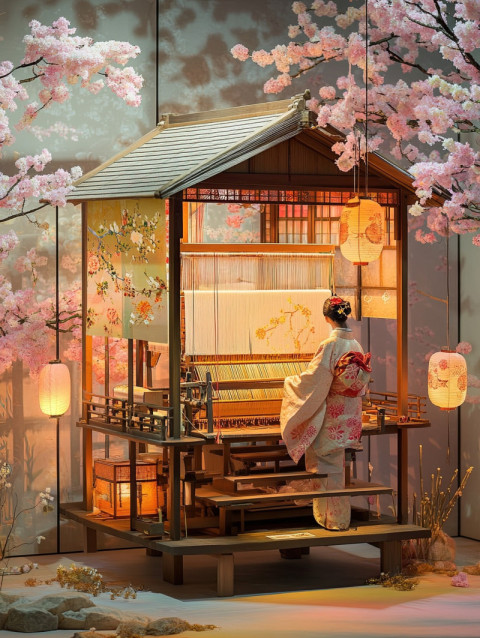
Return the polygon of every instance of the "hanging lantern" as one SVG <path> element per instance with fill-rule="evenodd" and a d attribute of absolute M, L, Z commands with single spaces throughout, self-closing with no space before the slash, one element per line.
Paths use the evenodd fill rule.
<path fill-rule="evenodd" d="M 428 372 L 428 394 L 432 403 L 444 410 L 453 410 L 464 402 L 467 388 L 467 367 L 466 362 L 463 356 L 455 351 L 445 349 L 430 356 Z"/>
<path fill-rule="evenodd" d="M 340 248 L 343 256 L 355 265 L 365 265 L 379 258 L 383 248 L 384 226 L 384 211 L 378 203 L 368 198 L 355 196 L 347 202 L 341 213 L 340 222 Z"/>
<path fill-rule="evenodd" d="M 58 417 L 64 414 L 68 410 L 70 403 L 70 375 L 68 367 L 58 360 L 50 361 L 41 371 L 39 378 L 39 397 L 40 407 L 43 413 L 51 416 Z"/>

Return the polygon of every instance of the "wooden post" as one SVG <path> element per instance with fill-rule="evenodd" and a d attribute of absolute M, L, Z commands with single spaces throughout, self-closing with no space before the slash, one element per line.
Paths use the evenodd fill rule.
<path fill-rule="evenodd" d="M 144 373 L 145 351 L 145 347 L 147 342 L 143 340 L 136 340 L 135 375 L 135 383 L 137 386 L 144 387 Z M 138 449 L 139 453 L 145 453 L 147 450 L 147 445 L 144 443 L 139 443 L 139 447 Z"/>
<path fill-rule="evenodd" d="M 400 191 L 400 201 L 399 212 L 396 220 L 397 262 L 397 397 L 397 411 L 400 416 L 408 416 L 408 239 L 407 216 L 407 196 L 404 191 Z M 398 523 L 408 523 L 408 431 L 404 428 L 399 428 L 397 438 L 398 463 L 397 467 L 398 481 Z"/>
<path fill-rule="evenodd" d="M 104 389 L 106 397 L 110 396 L 110 383 L 109 370 L 110 366 L 109 353 L 109 339 L 107 335 L 104 340 L 104 349 L 105 354 L 104 365 L 104 374 L 105 378 L 104 385 Z M 104 444 L 104 450 L 105 458 L 109 459 L 110 453 L 110 439 L 109 435 L 105 435 Z M 109 423 L 110 422 L 109 413 L 109 400 L 110 399 L 106 398 L 105 402 L 106 418 L 106 422 Z"/>
<path fill-rule="evenodd" d="M 87 215 L 88 209 L 86 204 L 82 204 L 82 341 L 83 345 L 82 350 L 82 400 L 91 399 L 92 387 L 92 337 L 86 335 L 87 291 L 87 242 L 88 222 Z M 83 509 L 90 512 L 93 508 L 93 454 L 92 431 L 86 428 L 82 428 L 83 478 Z M 87 406 L 82 403 L 82 417 L 83 421 L 87 421 Z M 91 541 L 85 540 L 85 546 L 91 546 Z"/>
<path fill-rule="evenodd" d="M 381 554 L 381 571 L 386 574 L 394 575 L 401 572 L 402 558 L 402 542 L 397 540 L 379 542 Z"/>
<path fill-rule="evenodd" d="M 172 419 L 171 436 L 176 439 L 180 439 L 181 429 L 180 378 L 181 344 L 180 305 L 180 240 L 182 236 L 183 218 L 183 206 L 181 193 L 170 199 L 169 222 L 169 275 L 168 290 L 169 312 L 169 325 L 168 329 L 169 335 L 169 404 L 172 409 Z"/>
<path fill-rule="evenodd" d="M 233 596 L 234 592 L 234 555 L 233 554 L 220 554 L 217 558 L 217 592 L 218 596 Z"/>
<path fill-rule="evenodd" d="M 168 328 L 169 338 L 169 405 L 171 409 L 171 419 L 170 436 L 174 439 L 180 439 L 181 435 L 180 372 L 181 344 L 180 305 L 180 240 L 182 236 L 183 218 L 183 206 L 181 193 L 170 199 L 169 218 L 169 280 L 168 284 L 169 320 Z M 180 450 L 173 446 L 169 451 L 169 508 L 170 540 L 177 540 L 181 539 L 180 466 Z"/>
<path fill-rule="evenodd" d="M 82 526 L 83 532 L 83 551 L 86 553 L 95 553 L 97 550 L 97 531 L 85 525 Z"/>
<path fill-rule="evenodd" d="M 165 552 L 164 551 L 162 560 L 163 574 L 163 580 L 170 583 L 177 585 L 183 584 L 183 555 L 175 555 Z"/>
<path fill-rule="evenodd" d="M 133 532 L 135 529 L 135 522 L 137 518 L 137 489 L 136 466 L 136 460 L 137 456 L 136 451 L 136 441 L 129 441 L 130 478 L 130 528 Z"/>

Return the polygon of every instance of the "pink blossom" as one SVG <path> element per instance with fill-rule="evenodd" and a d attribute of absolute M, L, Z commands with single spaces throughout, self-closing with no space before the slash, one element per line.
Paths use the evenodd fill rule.
<path fill-rule="evenodd" d="M 264 84 L 264 89 L 265 93 L 278 93 L 282 91 L 285 87 L 291 84 L 291 80 L 290 76 L 286 73 L 283 74 L 276 77 L 278 78 L 272 78 Z"/>
<path fill-rule="evenodd" d="M 321 88 L 320 87 L 319 94 L 322 99 L 328 100 L 332 100 L 335 98 L 336 94 L 335 88 L 331 86 L 325 86 Z"/>
<path fill-rule="evenodd" d="M 476 246 L 480 246 L 480 234 L 476 235 L 472 238 L 472 243 Z"/>
<path fill-rule="evenodd" d="M 301 14 L 306 13 L 307 9 L 306 5 L 302 2 L 297 1 L 292 3 L 292 11 L 296 14 Z"/>
<path fill-rule="evenodd" d="M 288 28 L 288 37 L 292 39 L 293 39 L 298 36 L 301 32 L 301 30 L 299 26 L 297 25 L 290 25 Z"/>
<path fill-rule="evenodd" d="M 311 7 L 315 14 L 320 17 L 323 16 L 330 17 L 334 17 L 337 12 L 337 8 L 335 3 L 330 0 L 328 3 L 325 3 L 324 0 L 314 0 Z"/>
<path fill-rule="evenodd" d="M 247 48 L 241 44 L 237 44 L 231 49 L 231 53 L 234 58 L 243 61 L 247 60 L 249 56 L 249 52 Z"/>
<path fill-rule="evenodd" d="M 5 260 L 9 256 L 10 252 L 15 249 L 19 242 L 18 238 L 16 234 L 12 229 L 9 232 L 3 235 L 0 235 L 0 262 Z"/>
<path fill-rule="evenodd" d="M 274 60 L 273 56 L 269 53 L 262 49 L 263 50 L 253 51 L 252 54 L 252 60 L 257 64 L 262 67 L 272 64 Z"/>
<path fill-rule="evenodd" d="M 469 354 L 472 350 L 472 345 L 468 342 L 463 341 L 458 344 L 455 351 L 461 354 Z"/>
<path fill-rule="evenodd" d="M 453 576 L 451 580 L 451 585 L 455 587 L 462 587 L 466 588 L 469 587 L 468 578 L 466 573 L 464 572 L 459 572 L 459 573 Z"/>

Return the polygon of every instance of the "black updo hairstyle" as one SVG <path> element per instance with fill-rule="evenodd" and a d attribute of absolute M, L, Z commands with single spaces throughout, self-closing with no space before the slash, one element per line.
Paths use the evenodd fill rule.
<path fill-rule="evenodd" d="M 323 315 L 329 318 L 337 323 L 342 323 L 346 322 L 348 317 L 351 313 L 351 306 L 349 301 L 344 300 L 337 296 L 332 296 L 325 301 L 323 307 Z"/>

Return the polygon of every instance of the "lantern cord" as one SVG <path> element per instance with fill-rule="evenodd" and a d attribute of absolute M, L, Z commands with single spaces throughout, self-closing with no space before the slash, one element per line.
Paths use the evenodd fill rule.
<path fill-rule="evenodd" d="M 450 464 L 450 411 L 448 411 L 447 414 L 447 452 L 446 459 L 448 464 Z"/>
<path fill-rule="evenodd" d="M 59 210 L 57 205 L 55 211 L 55 260 L 55 325 L 56 353 L 56 360 L 59 361 L 60 357 L 59 330 Z"/>
<path fill-rule="evenodd" d="M 60 362 L 59 326 L 59 208 L 57 205 L 55 208 L 55 314 L 56 322 L 55 332 L 56 354 L 56 361 Z M 60 553 L 61 547 L 60 514 L 60 434 L 59 416 L 56 416 L 56 496 L 57 500 L 56 507 L 56 547 L 57 553 Z"/>
<path fill-rule="evenodd" d="M 446 279 L 446 293 L 447 327 L 447 347 L 450 351 L 450 287 L 449 282 L 450 278 L 449 257 L 449 228 L 448 219 L 447 217 L 446 234 L 446 268 L 447 272 Z"/>
<path fill-rule="evenodd" d="M 447 216 L 446 233 L 446 302 L 446 307 L 447 315 L 446 319 L 447 341 L 447 349 L 450 350 L 450 283 L 449 285 L 450 277 L 449 254 L 449 229 L 448 218 Z M 450 463 L 450 413 L 448 410 L 447 415 L 447 462 Z"/>
<path fill-rule="evenodd" d="M 368 197 L 368 0 L 365 0 L 365 160 L 365 197 Z"/>

